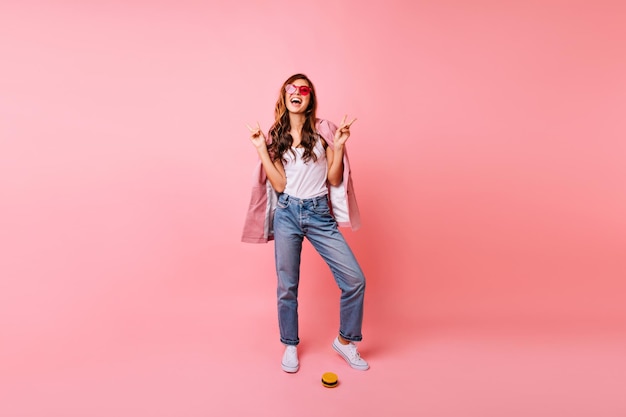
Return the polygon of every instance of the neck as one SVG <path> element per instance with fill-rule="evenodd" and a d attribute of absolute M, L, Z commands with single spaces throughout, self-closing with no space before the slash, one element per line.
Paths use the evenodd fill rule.
<path fill-rule="evenodd" d="M 289 113 L 290 123 L 291 129 L 294 129 L 301 133 L 306 118 L 304 114 Z"/>

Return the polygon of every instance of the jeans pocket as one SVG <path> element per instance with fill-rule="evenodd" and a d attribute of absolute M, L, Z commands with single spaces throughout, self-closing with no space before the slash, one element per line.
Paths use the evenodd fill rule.
<path fill-rule="evenodd" d="M 287 208 L 289 204 L 289 200 L 288 197 L 283 194 L 282 194 L 278 197 L 277 204 L 277 208 L 283 209 Z"/>
<path fill-rule="evenodd" d="M 313 211 L 317 214 L 320 215 L 330 215 L 330 208 L 327 200 L 325 199 L 317 202 L 317 204 L 313 207 Z"/>

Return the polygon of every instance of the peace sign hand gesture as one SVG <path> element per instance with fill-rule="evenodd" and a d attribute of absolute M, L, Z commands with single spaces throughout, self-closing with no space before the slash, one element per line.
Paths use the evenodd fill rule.
<path fill-rule="evenodd" d="M 261 130 L 259 123 L 257 121 L 257 127 L 253 128 L 246 124 L 251 133 L 250 139 L 253 145 L 259 150 L 267 146 L 266 142 L 266 138 L 264 134 Z"/>
<path fill-rule="evenodd" d="M 343 146 L 349 138 L 350 134 L 350 128 L 352 124 L 356 121 L 356 118 L 352 119 L 350 122 L 346 123 L 347 115 L 345 115 L 340 125 L 336 131 L 334 139 L 335 146 Z"/>

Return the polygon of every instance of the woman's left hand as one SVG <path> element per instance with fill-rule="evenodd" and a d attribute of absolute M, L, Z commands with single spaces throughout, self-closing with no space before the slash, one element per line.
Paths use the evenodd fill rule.
<path fill-rule="evenodd" d="M 349 138 L 350 134 L 350 127 L 356 120 L 356 118 L 352 119 L 350 122 L 346 123 L 347 115 L 345 115 L 340 125 L 335 133 L 334 142 L 334 146 L 343 146 Z"/>

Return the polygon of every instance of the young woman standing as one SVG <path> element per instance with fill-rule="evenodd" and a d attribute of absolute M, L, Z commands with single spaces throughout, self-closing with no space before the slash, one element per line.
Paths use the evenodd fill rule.
<path fill-rule="evenodd" d="M 266 182 L 273 189 L 266 193 L 262 190 L 253 195 L 244 232 L 244 242 L 275 240 L 275 260 L 278 279 L 278 317 L 281 342 L 286 346 L 281 365 L 284 371 L 292 373 L 299 369 L 297 346 L 300 342 L 298 331 L 298 290 L 302 244 L 305 237 L 327 263 L 341 291 L 339 333 L 332 343 L 333 348 L 355 369 L 366 370 L 370 367 L 361 357 L 354 342 L 361 341 L 365 284 L 365 277 L 353 253 L 338 229 L 338 225 L 351 225 L 355 230 L 358 225 L 358 211 L 352 188 L 345 145 L 350 135 L 350 128 L 355 119 L 347 122 L 345 117 L 338 128 L 330 122 L 316 118 L 317 99 L 314 86 L 305 74 L 295 74 L 283 82 L 275 108 L 275 121 L 266 138 L 258 123 L 255 128 L 249 127 L 251 134 L 250 139 L 260 159 L 259 183 Z M 251 232 L 256 226 L 264 232 L 265 239 L 251 238 Z"/>

